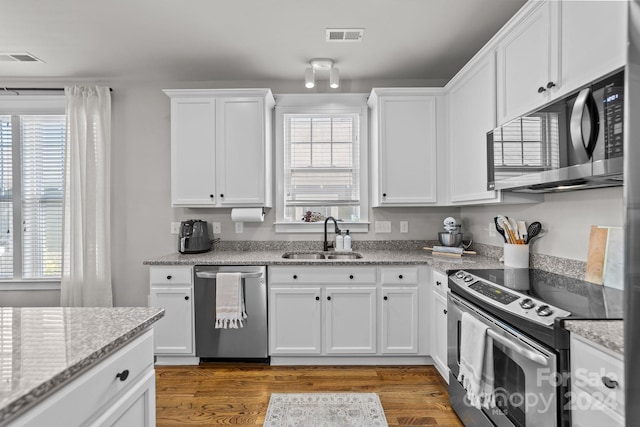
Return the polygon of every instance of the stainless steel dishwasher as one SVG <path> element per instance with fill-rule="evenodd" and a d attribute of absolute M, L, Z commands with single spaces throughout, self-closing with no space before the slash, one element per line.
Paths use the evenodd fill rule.
<path fill-rule="evenodd" d="M 196 355 L 203 361 L 243 360 L 248 361 L 268 361 L 267 293 L 267 270 L 265 266 L 196 266 L 194 287 Z M 214 327 L 215 322 L 216 292 L 216 275 L 220 272 L 238 272 L 242 274 L 242 283 L 247 317 L 244 321 L 244 327 L 236 329 L 218 329 Z"/>

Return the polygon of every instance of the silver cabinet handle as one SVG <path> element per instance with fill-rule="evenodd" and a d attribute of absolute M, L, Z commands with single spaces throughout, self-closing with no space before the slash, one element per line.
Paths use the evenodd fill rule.
<path fill-rule="evenodd" d="M 548 360 L 544 357 L 542 355 L 538 354 L 533 351 L 523 347 L 512 341 L 507 339 L 490 329 L 487 330 L 487 335 L 496 341 L 505 346 L 513 350 L 524 357 L 530 360 L 543 366 L 548 366 Z"/>

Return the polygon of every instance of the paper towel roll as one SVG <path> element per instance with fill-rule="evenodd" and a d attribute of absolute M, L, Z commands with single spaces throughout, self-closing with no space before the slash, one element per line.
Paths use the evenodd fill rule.
<path fill-rule="evenodd" d="M 233 208 L 231 212 L 231 217 L 232 221 L 237 222 L 264 222 L 264 212 L 262 208 Z"/>

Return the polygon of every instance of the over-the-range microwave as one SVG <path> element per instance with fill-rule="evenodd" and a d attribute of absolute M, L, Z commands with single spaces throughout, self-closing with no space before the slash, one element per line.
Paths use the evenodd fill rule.
<path fill-rule="evenodd" d="M 583 87 L 561 99 L 495 129 L 487 133 L 488 189 L 536 193 L 623 185 L 623 117 L 624 71 L 619 71 Z"/>

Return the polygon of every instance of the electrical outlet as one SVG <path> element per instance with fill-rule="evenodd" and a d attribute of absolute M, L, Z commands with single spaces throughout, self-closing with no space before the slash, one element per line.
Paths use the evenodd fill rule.
<path fill-rule="evenodd" d="M 496 231 L 494 222 L 489 222 L 488 231 L 489 237 L 496 237 Z"/>
<path fill-rule="evenodd" d="M 408 225 L 409 227 L 408 221 L 400 221 L 400 232 L 403 233 L 408 233 Z"/>
<path fill-rule="evenodd" d="M 171 234 L 179 234 L 180 228 L 180 222 L 171 222 L 171 226 L 170 231 Z"/>
<path fill-rule="evenodd" d="M 219 222 L 212 222 L 212 227 L 214 235 L 215 234 L 221 234 L 221 223 Z"/>
<path fill-rule="evenodd" d="M 375 232 L 378 233 L 390 233 L 391 231 L 391 221 L 375 221 Z"/>
<path fill-rule="evenodd" d="M 235 222 L 235 232 L 238 233 L 243 233 L 243 222 Z"/>

